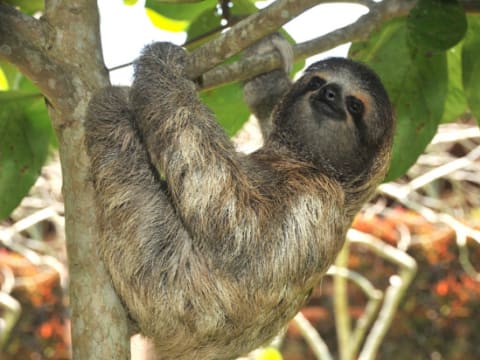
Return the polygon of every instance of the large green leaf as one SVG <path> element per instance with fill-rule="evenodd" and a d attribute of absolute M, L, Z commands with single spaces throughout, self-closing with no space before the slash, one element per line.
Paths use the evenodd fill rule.
<path fill-rule="evenodd" d="M 413 47 L 417 47 L 441 50 L 446 50 L 458 43 L 464 37 L 467 27 L 466 16 L 463 8 L 457 0 L 419 0 L 415 7 L 410 12 L 407 21 L 408 39 Z"/>
<path fill-rule="evenodd" d="M 243 94 L 241 84 L 235 83 L 201 93 L 202 100 L 212 109 L 218 121 L 229 136 L 233 136 L 243 125 L 249 117 L 249 111 L 243 100 Z"/>
<path fill-rule="evenodd" d="M 463 114 L 468 111 L 468 106 L 463 89 L 462 78 L 461 56 L 463 43 L 461 43 L 447 51 L 448 75 L 448 87 L 447 96 L 445 102 L 444 112 L 442 116 L 441 122 L 444 123 L 455 121 Z"/>
<path fill-rule="evenodd" d="M 221 22 L 222 18 L 215 10 L 215 8 L 208 8 L 199 14 L 189 25 L 187 29 L 187 34 L 186 45 L 187 49 L 191 51 L 204 43 L 216 37 L 220 34 L 221 30 Z"/>
<path fill-rule="evenodd" d="M 466 97 L 471 110 L 480 125 L 480 42 L 480 16 L 469 16 L 468 21 L 468 32 L 464 42 L 462 53 L 463 84 Z"/>
<path fill-rule="evenodd" d="M 52 133 L 51 124 L 45 108 L 43 96 L 37 93 L 32 93 L 17 91 L 0 92 L 0 219 L 7 217 L 28 192 L 38 176 L 47 156 L 50 140 Z"/>
<path fill-rule="evenodd" d="M 35 94 L 40 94 L 40 92 L 36 86 L 30 80 L 17 70 L 17 68 L 10 64 L 5 62 L 0 62 L 0 68 L 6 76 L 9 85 L 7 90 L 13 91 L 16 90 L 20 91 L 24 93 Z M 55 149 L 59 148 L 58 147 L 58 142 L 56 137 L 54 131 L 53 127 L 51 127 L 50 146 Z M 43 100 L 39 103 L 42 108 L 42 116 L 48 116 L 47 108 Z"/>
<path fill-rule="evenodd" d="M 368 64 L 379 74 L 390 96 L 396 113 L 397 125 L 391 167 L 386 180 L 392 180 L 404 174 L 424 150 L 434 135 L 442 115 L 447 89 L 447 66 L 445 53 L 431 54 L 433 53 L 417 50 L 413 55 L 407 44 L 405 20 L 397 19 L 386 24 L 367 41 L 353 44 L 348 54 L 353 58 Z"/>

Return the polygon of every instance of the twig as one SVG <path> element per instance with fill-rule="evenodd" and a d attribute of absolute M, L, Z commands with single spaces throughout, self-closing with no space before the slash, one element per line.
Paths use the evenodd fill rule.
<path fill-rule="evenodd" d="M 4 319 L 0 318 L 0 351 L 2 350 L 6 343 L 12 331 L 20 316 L 21 310 L 21 306 L 19 302 L 7 293 L 0 291 L 0 308 L 4 308 L 3 314 L 3 318 Z"/>
<path fill-rule="evenodd" d="M 372 236 L 353 229 L 350 229 L 347 235 L 348 240 L 353 243 L 359 243 L 366 246 L 379 256 L 386 259 L 400 267 L 399 275 L 390 276 L 390 286 L 386 289 L 383 304 L 376 320 L 366 339 L 365 344 L 359 356 L 359 360 L 369 360 L 374 359 L 389 327 L 403 295 L 412 281 L 417 269 L 416 261 L 406 253 L 398 249 L 387 244 Z"/>
<path fill-rule="evenodd" d="M 457 125 L 455 128 L 444 126 L 444 131 L 440 130 L 435 136 L 430 144 L 437 144 L 447 142 L 455 142 L 461 140 L 475 138 L 480 138 L 480 130 L 479 126 L 462 128 L 459 129 Z"/>
<path fill-rule="evenodd" d="M 365 277 L 354 271 L 345 268 L 341 268 L 334 265 L 329 268 L 327 275 L 333 275 L 347 279 L 356 284 L 368 297 L 368 302 L 362 316 L 358 319 L 351 335 L 349 335 L 348 341 L 342 342 L 341 345 L 346 347 L 342 356 L 348 359 L 353 359 L 357 353 L 379 309 L 383 295 L 382 291 L 375 288 Z M 338 310 L 336 307 L 335 312 L 335 316 L 338 316 Z M 347 311 L 347 309 L 341 311 Z"/>
<path fill-rule="evenodd" d="M 378 191 L 394 199 L 403 204 L 407 207 L 418 212 L 429 221 L 435 223 L 444 223 L 451 227 L 456 231 L 464 232 L 469 237 L 476 241 L 480 244 L 480 231 L 474 229 L 462 223 L 449 214 L 443 213 L 436 213 L 431 209 L 416 202 L 415 202 L 408 198 L 408 191 L 404 189 L 406 185 L 399 185 L 391 183 L 379 185 Z"/>
<path fill-rule="evenodd" d="M 363 276 L 357 272 L 344 267 L 339 267 L 336 265 L 332 265 L 327 271 L 326 275 L 330 275 L 339 276 L 343 278 L 347 279 L 351 281 L 359 287 L 369 298 L 376 299 L 382 299 L 382 292 L 374 287 L 370 281 L 369 281 Z"/>
<path fill-rule="evenodd" d="M 335 317 L 335 321 L 339 354 L 339 358 L 342 360 L 349 360 L 350 356 L 349 346 L 350 342 L 351 321 L 348 309 L 348 296 L 346 274 L 341 270 L 346 268 L 348 264 L 349 247 L 349 243 L 346 241 L 341 251 L 338 255 L 335 261 L 335 267 L 330 269 L 329 274 L 333 274 L 334 280 L 334 287 L 333 302 Z"/>
<path fill-rule="evenodd" d="M 459 248 L 459 259 L 460 263 L 467 274 L 475 280 L 480 282 L 480 272 L 477 271 L 471 262 L 469 258 L 469 253 L 467 245 L 467 237 L 465 233 L 460 231 L 456 233 L 456 241 Z"/>
<path fill-rule="evenodd" d="M 32 214 L 18 221 L 8 228 L 0 228 L 0 241 L 7 247 L 23 256 L 33 264 L 38 265 L 46 265 L 51 267 L 59 273 L 61 286 L 65 289 L 68 276 L 65 267 L 59 260 L 52 256 L 48 255 L 40 255 L 36 252 L 24 246 L 16 241 L 13 241 L 14 236 L 34 225 L 44 220 L 57 216 L 57 213 L 50 207 L 48 207 Z"/>
<path fill-rule="evenodd" d="M 334 360 L 327 346 L 316 330 L 300 311 L 293 320 L 299 329 L 302 335 L 309 346 L 315 355 L 317 359 L 322 360 Z"/>
<path fill-rule="evenodd" d="M 405 190 L 409 192 L 417 189 L 422 187 L 432 182 L 437 179 L 445 176 L 448 174 L 470 165 L 472 163 L 480 157 L 480 146 L 479 146 L 473 150 L 463 157 L 457 159 L 446 164 L 442 166 L 437 167 L 430 171 L 410 181 Z"/>

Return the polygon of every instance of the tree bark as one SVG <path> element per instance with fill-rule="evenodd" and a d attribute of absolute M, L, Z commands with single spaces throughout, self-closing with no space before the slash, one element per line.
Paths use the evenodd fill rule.
<path fill-rule="evenodd" d="M 12 7 L 0 4 L 0 57 L 14 64 L 37 85 L 46 98 L 49 112 L 58 138 L 62 168 L 67 244 L 69 263 L 73 358 L 82 360 L 99 359 L 129 359 L 130 355 L 126 315 L 111 285 L 110 280 L 97 254 L 95 243 L 97 232 L 93 202 L 94 198 L 93 189 L 88 175 L 89 161 L 85 151 L 83 124 L 89 99 L 94 90 L 109 84 L 108 75 L 103 62 L 100 38 L 98 9 L 95 0 L 45 0 L 45 15 L 39 20 L 21 13 Z"/>

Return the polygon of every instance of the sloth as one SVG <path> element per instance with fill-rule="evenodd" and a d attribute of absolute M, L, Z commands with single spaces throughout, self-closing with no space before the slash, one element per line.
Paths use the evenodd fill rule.
<path fill-rule="evenodd" d="M 96 197 L 95 209 L 99 230 L 98 251 L 132 323 L 145 336 L 151 339 L 161 359 L 232 359 L 268 342 L 294 317 L 337 255 L 354 216 L 385 176 L 389 163 L 394 127 L 394 119 L 388 96 L 378 77 L 364 65 L 343 58 L 332 58 L 312 64 L 293 85 L 281 69 L 261 76 L 244 85 L 247 102 L 263 123 L 269 123 L 264 146 L 250 155 L 239 154 L 208 108 L 198 98 L 195 85 L 185 74 L 186 52 L 180 47 L 167 43 L 155 43 L 145 47 L 135 66 L 132 88 L 108 87 L 95 94 L 89 104 L 86 126 L 86 147 L 91 160 L 91 174 Z"/>

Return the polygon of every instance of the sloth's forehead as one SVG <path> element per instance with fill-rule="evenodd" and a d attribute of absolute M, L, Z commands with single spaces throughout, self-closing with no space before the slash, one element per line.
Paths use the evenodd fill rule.
<path fill-rule="evenodd" d="M 310 77 L 317 76 L 321 78 L 327 82 L 325 83 L 335 83 L 341 86 L 344 91 L 351 92 L 368 92 L 368 89 L 366 89 L 364 84 L 359 77 L 354 74 L 348 69 L 338 69 L 334 70 L 328 69 L 323 69 L 315 71 L 309 71 L 308 73 Z"/>

